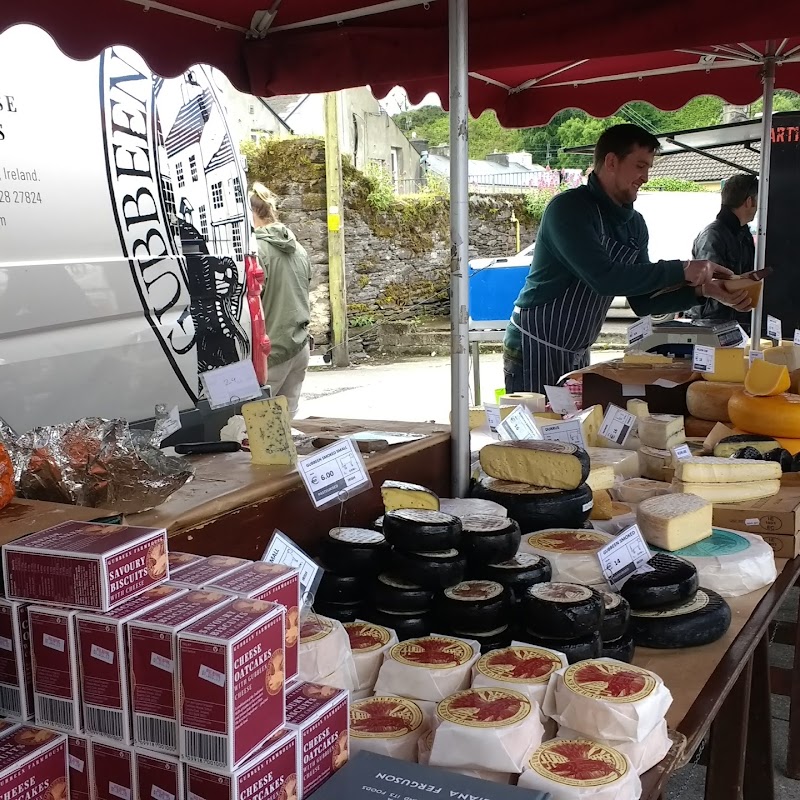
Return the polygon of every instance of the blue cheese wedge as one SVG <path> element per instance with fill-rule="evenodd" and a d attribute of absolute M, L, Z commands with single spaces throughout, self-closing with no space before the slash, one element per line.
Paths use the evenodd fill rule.
<path fill-rule="evenodd" d="M 245 420 L 253 465 L 275 465 L 294 466 L 297 462 L 297 452 L 292 438 L 290 418 L 286 398 L 282 396 L 248 403 L 242 406 L 242 414 Z"/>

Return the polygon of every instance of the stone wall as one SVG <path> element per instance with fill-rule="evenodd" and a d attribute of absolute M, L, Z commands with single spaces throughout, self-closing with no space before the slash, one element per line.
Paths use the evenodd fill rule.
<path fill-rule="evenodd" d="M 424 316 L 449 316 L 449 199 L 429 194 L 418 199 L 400 198 L 384 204 L 383 210 L 377 210 L 369 195 L 374 187 L 362 174 L 344 164 L 345 207 L 343 216 L 348 312 L 353 353 L 365 346 L 368 352 L 378 339 L 370 333 L 376 324 Z M 317 140 L 268 141 L 248 152 L 248 180 L 260 180 L 278 194 L 280 219 L 292 229 L 309 254 L 314 271 L 311 290 L 312 306 L 312 331 L 318 347 L 330 342 L 324 143 Z M 514 213 L 520 221 L 521 247 L 527 246 L 535 238 L 536 225 L 525 210 L 522 196 L 474 196 L 470 201 L 470 257 L 506 256 L 516 252 L 516 225 L 511 221 Z"/>

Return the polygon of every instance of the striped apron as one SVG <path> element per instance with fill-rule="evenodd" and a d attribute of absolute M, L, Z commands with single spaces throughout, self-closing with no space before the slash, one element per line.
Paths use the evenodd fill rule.
<path fill-rule="evenodd" d="M 532 308 L 515 308 L 510 322 L 521 332 L 524 385 L 526 391 L 544 393 L 544 385 L 555 386 L 561 377 L 572 371 L 589 365 L 591 347 L 598 338 L 613 297 L 598 294 L 583 281 L 575 279 L 561 296 Z M 606 234 L 602 216 L 598 207 L 601 230 L 601 243 L 611 260 L 634 265 L 639 255 L 640 249 L 620 244 Z M 519 314 L 519 323 L 513 318 Z"/>

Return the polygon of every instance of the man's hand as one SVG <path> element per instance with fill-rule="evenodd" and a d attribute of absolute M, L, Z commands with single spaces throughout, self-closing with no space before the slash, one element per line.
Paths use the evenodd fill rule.
<path fill-rule="evenodd" d="M 729 278 L 734 274 L 731 270 L 708 260 L 690 260 L 684 263 L 684 270 L 685 280 L 692 286 L 696 287 L 710 282 L 715 278 Z"/>
<path fill-rule="evenodd" d="M 716 300 L 724 305 L 731 307 L 740 312 L 745 312 L 749 311 L 753 308 L 750 296 L 745 289 L 733 291 L 727 290 L 720 281 L 713 280 L 703 284 L 700 288 L 702 296 Z"/>

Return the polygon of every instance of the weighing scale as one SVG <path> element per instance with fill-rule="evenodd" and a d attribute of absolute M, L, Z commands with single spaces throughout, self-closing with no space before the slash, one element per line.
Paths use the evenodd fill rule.
<path fill-rule="evenodd" d="M 652 333 L 634 344 L 635 349 L 672 357 L 692 359 L 694 345 L 700 345 L 722 348 L 744 346 L 748 337 L 736 321 L 713 323 L 674 320 L 666 322 L 654 324 Z"/>

